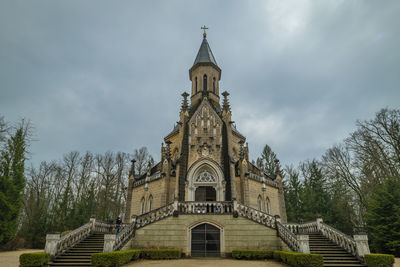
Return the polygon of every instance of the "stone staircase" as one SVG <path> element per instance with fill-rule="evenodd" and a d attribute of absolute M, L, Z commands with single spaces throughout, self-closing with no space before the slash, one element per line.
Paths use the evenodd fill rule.
<path fill-rule="evenodd" d="M 91 255 L 95 253 L 103 252 L 104 240 L 104 233 L 92 233 L 86 238 L 62 254 L 56 257 L 53 261 L 49 263 L 49 266 L 91 266 Z"/>
<path fill-rule="evenodd" d="M 319 254 L 323 255 L 324 261 L 324 266 L 337 267 L 353 267 L 366 266 L 361 264 L 359 260 L 349 253 L 342 248 L 338 246 L 325 237 L 319 232 L 309 233 L 309 242 L 310 252 L 314 254 Z"/>

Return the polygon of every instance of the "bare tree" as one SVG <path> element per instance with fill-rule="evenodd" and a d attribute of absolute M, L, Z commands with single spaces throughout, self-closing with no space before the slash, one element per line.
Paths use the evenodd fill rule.
<path fill-rule="evenodd" d="M 135 173 L 139 175 L 143 175 L 147 170 L 148 163 L 152 158 L 149 153 L 147 147 L 142 147 L 138 150 L 139 149 L 135 149 L 133 156 L 133 159 L 136 160 L 135 167 Z"/>

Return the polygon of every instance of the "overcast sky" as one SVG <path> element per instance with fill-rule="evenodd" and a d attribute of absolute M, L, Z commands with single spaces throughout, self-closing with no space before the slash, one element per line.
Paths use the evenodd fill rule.
<path fill-rule="evenodd" d="M 210 27 L 207 38 L 222 73 L 220 88 L 229 92 L 233 118 L 239 131 L 247 137 L 252 160 L 260 155 L 264 144 L 269 144 L 278 155 L 283 165 L 320 157 L 327 148 L 342 141 L 355 127 L 356 120 L 372 119 L 377 111 L 384 107 L 400 108 L 400 1 L 351 1 L 303 1 L 299 0 L 253 1 L 71 1 L 32 1 L 0 0 L 0 113 L 7 121 L 15 122 L 22 118 L 30 119 L 35 127 L 35 141 L 31 146 L 31 162 L 36 165 L 43 160 L 60 159 L 63 154 L 73 150 L 101 153 L 108 151 L 121 151 L 131 153 L 136 148 L 147 146 L 151 154 L 159 161 L 161 143 L 178 119 L 182 92 L 190 92 L 189 69 L 192 65 L 202 40 L 200 27 L 204 24 Z"/>

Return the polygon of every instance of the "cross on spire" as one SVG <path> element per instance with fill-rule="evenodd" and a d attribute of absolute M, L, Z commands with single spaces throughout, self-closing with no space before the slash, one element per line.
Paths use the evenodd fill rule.
<path fill-rule="evenodd" d="M 204 26 L 201 27 L 202 30 L 204 30 L 203 37 L 205 38 L 207 34 L 206 35 L 206 30 L 209 29 L 209 28 L 204 25 Z"/>

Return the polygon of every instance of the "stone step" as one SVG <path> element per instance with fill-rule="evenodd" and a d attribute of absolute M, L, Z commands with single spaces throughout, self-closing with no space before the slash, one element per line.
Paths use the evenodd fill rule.
<path fill-rule="evenodd" d="M 50 267 L 55 266 L 63 267 L 76 266 L 91 266 L 91 263 L 62 263 L 56 262 L 53 262 L 49 263 L 49 265 Z"/>
<path fill-rule="evenodd" d="M 71 263 L 90 263 L 90 258 L 82 259 L 78 258 L 74 259 L 68 259 L 61 258 L 53 260 L 53 262 L 58 263 L 56 262 Z"/>
<path fill-rule="evenodd" d="M 357 264 L 345 264 L 347 263 L 339 264 L 325 264 L 324 262 L 324 267 L 357 267 L 366 266 L 359 263 Z"/>

